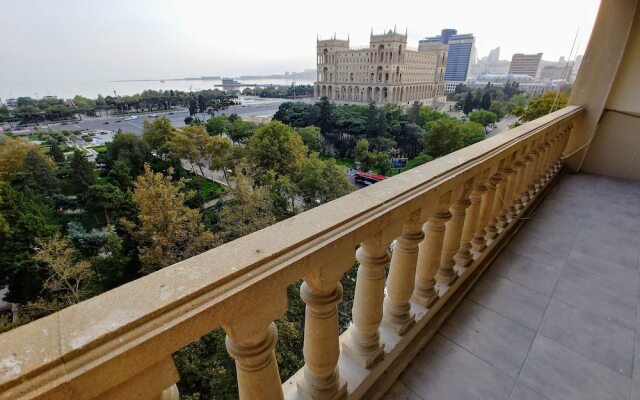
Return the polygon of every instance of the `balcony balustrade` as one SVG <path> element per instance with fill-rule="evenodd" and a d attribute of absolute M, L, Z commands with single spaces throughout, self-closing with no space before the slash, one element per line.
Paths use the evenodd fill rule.
<path fill-rule="evenodd" d="M 563 151 L 580 107 L 570 106 L 416 168 L 159 271 L 54 314 L 0 335 L 0 399 L 177 399 L 179 377 L 170 355 L 219 326 L 225 330 L 227 350 L 236 363 L 240 399 L 380 399 L 419 350 L 425 345 L 521 223 L 521 218 L 541 198 L 561 169 Z M 302 278 L 300 295 L 306 306 L 304 341 L 305 366 L 286 382 L 280 382 L 274 349 L 277 342 L 276 320 L 287 311 L 287 287 Z M 353 324 L 339 336 L 337 306 L 342 298 L 341 278 L 357 260 L 359 264 L 352 313 Z"/>

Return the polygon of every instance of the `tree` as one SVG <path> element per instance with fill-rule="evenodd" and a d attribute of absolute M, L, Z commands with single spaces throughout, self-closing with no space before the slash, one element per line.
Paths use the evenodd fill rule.
<path fill-rule="evenodd" d="M 114 137 L 113 141 L 106 144 L 106 151 L 98 156 L 97 161 L 105 163 L 108 169 L 112 168 L 116 160 L 125 162 L 133 176 L 137 176 L 143 171 L 145 163 L 151 160 L 151 148 L 149 144 L 138 135 L 131 133 L 118 132 Z M 164 126 L 164 122 L 159 125 Z M 157 140 L 155 143 L 158 144 Z"/>
<path fill-rule="evenodd" d="M 198 111 L 198 104 L 196 100 L 192 97 L 189 102 L 189 106 L 188 108 L 190 116 L 193 117 Z"/>
<path fill-rule="evenodd" d="M 485 138 L 485 131 L 484 127 L 480 124 L 475 122 L 465 122 L 460 124 L 459 128 L 462 136 L 463 144 L 465 147 L 472 144 L 482 140 Z"/>
<path fill-rule="evenodd" d="M 229 180 L 227 170 L 228 169 L 233 166 L 234 160 L 241 157 L 233 157 L 237 154 L 232 143 L 229 139 L 218 137 L 211 137 L 206 149 L 206 155 L 209 161 L 209 168 L 212 170 L 222 170 L 227 185 L 229 185 Z"/>
<path fill-rule="evenodd" d="M 418 116 L 417 120 L 417 124 L 421 127 L 426 128 L 428 123 L 444 118 L 448 118 L 447 114 L 437 111 L 430 107 L 421 107 Z"/>
<path fill-rule="evenodd" d="M 529 103 L 522 113 L 520 119 L 524 122 L 533 120 L 548 114 L 551 112 L 559 110 L 567 105 L 569 95 L 565 92 L 547 92 L 541 96 L 530 101 Z"/>
<path fill-rule="evenodd" d="M 370 157 L 369 146 L 369 142 L 365 139 L 360 139 L 356 144 L 354 152 L 355 154 L 355 160 L 363 164 L 363 165 L 368 162 Z"/>
<path fill-rule="evenodd" d="M 464 101 L 463 108 L 463 113 L 467 115 L 472 112 L 475 106 L 475 102 L 473 94 L 469 91 L 466 96 Z"/>
<path fill-rule="evenodd" d="M 416 123 L 418 120 L 418 116 L 422 107 L 421 108 L 421 104 L 417 101 L 414 101 L 409 110 L 408 111 L 408 117 L 410 122 Z"/>
<path fill-rule="evenodd" d="M 497 121 L 497 117 L 494 113 L 484 110 L 481 110 L 473 112 L 469 115 L 469 120 L 473 122 L 479 123 L 485 127 L 489 125 L 493 124 Z"/>
<path fill-rule="evenodd" d="M 495 114 L 498 120 L 500 120 L 505 117 L 507 113 L 507 109 L 503 101 L 498 100 L 494 100 L 491 104 L 489 111 Z"/>
<path fill-rule="evenodd" d="M 298 188 L 298 193 L 302 197 L 305 204 L 305 208 L 309 209 L 332 200 L 340 197 L 350 192 L 353 188 L 346 176 L 344 169 L 338 166 L 333 159 L 326 161 L 321 160 L 316 153 L 312 153 L 304 162 L 300 170 L 296 175 L 295 183 Z"/>
<path fill-rule="evenodd" d="M 108 228 L 111 224 L 110 213 L 119 211 L 121 212 L 128 208 L 127 203 L 131 202 L 129 197 L 116 186 L 109 183 L 103 183 L 90 186 L 87 191 L 83 196 L 86 210 L 104 212 L 105 220 Z"/>
<path fill-rule="evenodd" d="M 65 156 L 60 147 L 57 140 L 51 140 L 50 139 L 49 144 L 50 147 L 49 154 L 53 159 L 56 163 L 60 163 L 66 161 L 66 160 Z"/>
<path fill-rule="evenodd" d="M 381 175 L 389 175 L 391 172 L 391 160 L 388 154 L 383 152 L 377 152 L 374 157 L 374 165 Z"/>
<path fill-rule="evenodd" d="M 272 171 L 276 174 L 276 178 L 281 175 L 290 175 L 299 169 L 307 153 L 307 149 L 299 135 L 295 134 L 289 127 L 277 121 L 259 127 L 249 141 L 248 146 L 248 153 L 249 159 L 253 165 L 262 171 Z"/>
<path fill-rule="evenodd" d="M 168 152 L 167 146 L 173 136 L 175 131 L 169 119 L 165 117 L 161 117 L 154 121 L 146 120 L 144 122 L 142 138 L 149 144 L 151 149 L 155 151 L 161 157 Z"/>
<path fill-rule="evenodd" d="M 48 241 L 38 240 L 39 249 L 34 257 L 44 271 L 46 278 L 43 283 L 42 291 L 36 300 L 28 303 L 26 309 L 28 313 L 40 316 L 49 314 L 78 303 L 92 295 L 91 283 L 96 277 L 89 261 L 80 260 L 76 252 L 69 241 L 57 233 Z"/>
<path fill-rule="evenodd" d="M 23 164 L 29 151 L 34 150 L 38 150 L 38 147 L 31 143 L 23 140 L 6 138 L 0 145 L 0 180 L 8 181 L 15 174 L 23 169 Z"/>
<path fill-rule="evenodd" d="M 460 131 L 460 123 L 454 119 L 441 119 L 431 123 L 424 137 L 425 145 L 425 152 L 430 156 L 434 158 L 440 157 L 464 147 L 464 143 L 462 135 Z"/>
<path fill-rule="evenodd" d="M 486 92 L 482 95 L 479 107 L 484 110 L 489 110 L 489 109 L 491 105 L 491 95 L 488 93 L 490 92 Z"/>
<path fill-rule="evenodd" d="M 319 118 L 318 125 L 321 130 L 321 132 L 325 133 L 330 131 L 332 127 L 331 119 L 332 113 L 335 107 L 333 103 L 331 103 L 327 97 L 322 97 L 318 104 L 319 112 Z"/>
<path fill-rule="evenodd" d="M 179 158 L 188 160 L 192 165 L 197 165 L 202 176 L 205 176 L 203 168 L 208 153 L 207 149 L 211 138 L 203 127 L 199 125 L 192 125 L 180 128 L 174 136 L 170 145 L 171 150 L 174 155 Z"/>
<path fill-rule="evenodd" d="M 211 232 L 207 231 L 201 219 L 200 210 L 187 208 L 184 204 L 189 195 L 183 192 L 184 182 L 180 181 L 173 184 L 171 175 L 174 171 L 170 168 L 166 176 L 161 173 L 153 173 L 147 163 L 144 168 L 144 173 L 136 178 L 134 185 L 133 200 L 139 211 L 137 225 L 127 220 L 122 221 L 127 230 L 138 243 L 140 261 L 142 265 L 142 272 L 149 273 L 173 264 L 198 254 L 213 247 L 216 239 Z"/>
<path fill-rule="evenodd" d="M 87 159 L 83 153 L 79 149 L 75 149 L 72 157 L 70 161 L 70 170 L 71 168 L 70 180 L 78 193 L 85 192 L 88 188 L 90 186 L 95 183 L 95 179 L 94 175 L 95 165 Z"/>
<path fill-rule="evenodd" d="M 217 116 L 209 118 L 205 124 L 205 128 L 210 135 L 220 135 L 227 132 L 230 126 L 230 122 L 227 116 L 223 115 L 219 115 L 221 116 Z"/>
<path fill-rule="evenodd" d="M 110 182 L 116 185 L 119 189 L 123 191 L 127 191 L 131 186 L 132 182 L 132 178 L 130 174 L 130 170 L 126 162 L 120 160 L 116 160 L 109 171 L 107 177 Z"/>
<path fill-rule="evenodd" d="M 304 144 L 308 147 L 309 151 L 320 152 L 325 141 L 323 136 L 319 128 L 315 126 L 311 125 L 306 127 L 298 129 L 297 132 L 300 136 Z"/>
<path fill-rule="evenodd" d="M 48 204 L 42 201 L 41 197 L 31 193 L 27 194 L 17 191 L 5 182 L 0 182 L 0 215 L 4 221 L 3 228 L 0 232 L 0 286 L 6 286 L 10 289 L 5 300 L 15 303 L 24 304 L 36 298 L 41 289 L 41 284 L 44 278 L 41 272 L 35 268 L 35 262 L 34 258 L 37 240 L 50 238 L 58 228 L 55 214 Z"/>
<path fill-rule="evenodd" d="M 228 135 L 231 140 L 236 143 L 243 143 L 247 141 L 255 132 L 257 128 L 256 124 L 250 122 L 244 121 L 238 117 L 233 119 L 230 116 L 229 121 L 231 123 L 228 129 Z"/>
<path fill-rule="evenodd" d="M 271 225 L 276 222 L 271 206 L 269 190 L 265 187 L 254 187 L 254 183 L 252 179 L 243 174 L 241 168 L 237 168 L 233 182 L 229 189 L 230 199 L 225 202 L 219 215 L 221 230 L 218 237 L 225 242 L 233 240 Z"/>
<path fill-rule="evenodd" d="M 371 101 L 368 105 L 366 115 L 366 128 L 365 132 L 368 137 L 374 136 L 377 129 L 377 124 L 378 120 L 377 115 L 378 111 L 375 102 Z"/>
<path fill-rule="evenodd" d="M 55 174 L 55 165 L 52 160 L 36 149 L 31 149 L 26 155 L 20 172 L 15 175 L 13 180 L 16 187 L 30 190 L 35 193 L 41 193 L 50 194 L 58 189 L 58 180 Z"/>

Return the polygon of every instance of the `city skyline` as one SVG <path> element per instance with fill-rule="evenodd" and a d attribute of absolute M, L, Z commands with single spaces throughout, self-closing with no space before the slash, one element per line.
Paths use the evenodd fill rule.
<path fill-rule="evenodd" d="M 544 52 L 546 60 L 568 55 L 575 33 L 579 28 L 578 51 L 586 46 L 597 9 L 597 1 L 582 2 L 575 0 L 560 3 L 543 0 L 523 18 L 513 12 L 513 4 L 501 0 L 479 4 L 465 0 L 453 14 L 447 5 L 431 4 L 418 7 L 418 12 L 407 12 L 405 8 L 386 8 L 382 14 L 377 7 L 363 7 L 359 4 L 340 4 L 331 0 L 322 7 L 316 8 L 310 21 L 302 22 L 308 15 L 295 3 L 287 1 L 254 3 L 242 8 L 237 4 L 207 4 L 196 1 L 185 3 L 139 1 L 135 3 L 120 1 L 110 2 L 108 7 L 101 3 L 83 3 L 76 0 L 57 1 L 56 7 L 47 7 L 42 0 L 5 1 L 0 18 L 0 51 L 4 56 L 0 62 L 0 81 L 103 79 L 134 79 L 212 75 L 232 75 L 301 71 L 314 66 L 314 47 L 316 37 L 349 36 L 353 45 L 366 44 L 370 31 L 381 32 L 396 27 L 403 31 L 408 28 L 410 46 L 417 46 L 419 39 L 438 34 L 442 28 L 455 28 L 460 33 L 474 33 L 478 54 L 483 55 L 500 45 L 502 58 L 509 59 L 513 53 L 529 53 Z M 282 17 L 264 18 L 277 9 Z M 535 30 L 537 35 L 528 35 Z"/>

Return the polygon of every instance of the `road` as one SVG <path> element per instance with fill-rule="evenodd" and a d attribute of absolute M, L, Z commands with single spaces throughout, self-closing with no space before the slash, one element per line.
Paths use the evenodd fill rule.
<path fill-rule="evenodd" d="M 143 129 L 143 124 L 146 119 L 156 119 L 147 115 L 139 115 L 136 119 L 125 121 L 123 116 L 114 116 L 91 118 L 85 117 L 82 121 L 78 121 L 74 123 L 60 124 L 49 124 L 47 129 L 52 130 L 70 130 L 68 131 L 93 129 L 115 131 L 119 129 L 126 132 L 141 134 Z M 239 115 L 244 118 L 251 117 L 272 117 L 279 107 L 281 103 L 292 100 L 286 99 L 252 99 L 244 104 L 231 107 L 224 111 L 227 115 L 234 113 Z M 175 127 L 184 126 L 184 120 L 189 114 L 187 110 L 181 110 L 179 111 L 157 112 L 156 115 L 161 116 L 167 116 Z M 34 127 L 30 127 L 26 130 L 33 131 L 38 130 Z M 298 101 L 310 101 L 307 99 L 297 100 Z M 204 114 L 205 120 L 210 116 Z M 202 118 L 201 113 L 196 116 Z"/>
<path fill-rule="evenodd" d="M 508 115 L 496 124 L 498 126 L 497 127 L 493 129 L 490 133 L 486 134 L 486 138 L 491 137 L 504 132 L 508 130 L 510 125 L 517 121 L 518 117 L 512 115 Z"/>

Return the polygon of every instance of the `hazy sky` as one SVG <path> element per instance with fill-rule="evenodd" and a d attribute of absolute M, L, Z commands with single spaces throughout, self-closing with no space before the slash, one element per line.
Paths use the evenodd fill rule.
<path fill-rule="evenodd" d="M 346 0 L 296 1 L 262 0 L 258 1 L 138 0 L 0 0 L 0 81 L 155 78 L 212 75 L 232 76 L 302 70 L 315 67 L 315 36 L 328 37 L 336 31 L 339 38 L 350 36 L 352 45 L 367 45 L 372 26 L 376 33 L 397 25 L 399 31 L 409 30 L 409 46 L 417 46 L 419 38 L 439 33 L 445 27 L 456 28 L 461 33 L 475 33 L 479 58 L 485 55 L 493 48 L 501 45 L 501 59 L 509 59 L 514 52 L 544 52 L 544 59 L 553 60 L 568 55 L 576 30 L 580 29 L 578 40 L 580 53 L 584 52 L 599 4 L 598 0 L 539 0 L 523 2 L 511 0 L 403 1 L 352 1 Z"/>

